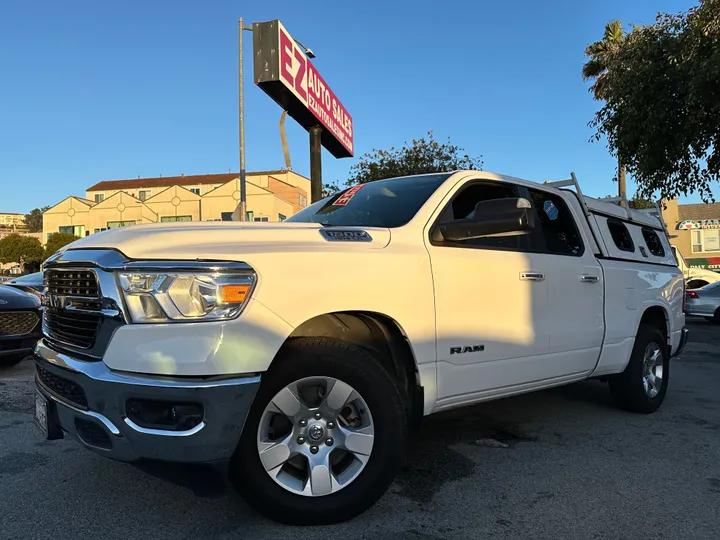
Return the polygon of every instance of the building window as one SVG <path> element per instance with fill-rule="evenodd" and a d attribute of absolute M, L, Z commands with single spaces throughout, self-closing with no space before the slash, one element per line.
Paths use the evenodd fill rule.
<path fill-rule="evenodd" d="M 253 221 L 254 219 L 254 212 L 252 211 L 246 211 L 246 221 Z"/>
<path fill-rule="evenodd" d="M 298 194 L 300 206 L 305 207 L 307 206 L 307 197 L 303 194 Z"/>
<path fill-rule="evenodd" d="M 692 253 L 703 252 L 715 252 L 720 251 L 720 229 L 706 229 L 702 230 L 691 230 L 692 248 Z"/>
<path fill-rule="evenodd" d="M 113 221 L 107 222 L 107 228 L 109 229 L 118 228 L 126 226 L 134 225 L 136 222 L 135 220 L 128 220 L 124 221 Z"/>
<path fill-rule="evenodd" d="M 108 230 L 106 229 L 108 228 L 94 228 L 93 234 L 97 233 Z"/>
<path fill-rule="evenodd" d="M 255 217 L 253 221 L 256 222 L 268 222 L 269 220 L 269 218 L 265 216 L 261 217 Z"/>
<path fill-rule="evenodd" d="M 222 212 L 221 215 L 221 220 L 224 221 L 232 221 L 232 216 L 233 212 Z"/>
<path fill-rule="evenodd" d="M 144 201 L 150 198 L 151 194 L 151 190 L 140 190 L 138 193 L 138 198 L 140 201 Z"/>
<path fill-rule="evenodd" d="M 98 203 L 103 202 L 105 197 L 104 194 L 95 194 L 94 197 L 95 202 Z"/>
<path fill-rule="evenodd" d="M 279 213 L 278 216 L 278 220 L 281 222 L 285 221 L 288 218 L 284 215 Z"/>
<path fill-rule="evenodd" d="M 78 225 L 76 226 L 60 226 L 58 230 L 59 233 L 73 235 L 81 238 L 85 236 L 85 225 Z"/>
<path fill-rule="evenodd" d="M 162 216 L 161 218 L 161 222 L 175 222 L 188 221 L 192 221 L 192 217 L 190 216 Z"/>
<path fill-rule="evenodd" d="M 189 188 L 189 191 L 199 196 L 200 194 L 200 188 Z"/>

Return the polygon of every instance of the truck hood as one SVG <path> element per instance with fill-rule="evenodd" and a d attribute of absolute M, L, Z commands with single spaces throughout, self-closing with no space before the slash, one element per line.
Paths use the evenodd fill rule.
<path fill-rule="evenodd" d="M 69 244 L 65 249 L 116 249 L 131 259 L 170 259 L 189 260 L 204 259 L 243 260 L 245 254 L 283 252 L 351 251 L 382 249 L 390 242 L 390 229 L 371 227 L 327 227 L 314 223 L 222 222 L 174 222 L 136 225 L 113 229 L 91 235 Z M 336 238 L 344 231 L 350 231 L 349 237 L 364 232 L 370 236 L 362 241 L 348 238 Z"/>

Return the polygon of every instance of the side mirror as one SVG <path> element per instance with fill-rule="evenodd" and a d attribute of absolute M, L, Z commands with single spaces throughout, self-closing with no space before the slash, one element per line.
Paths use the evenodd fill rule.
<path fill-rule="evenodd" d="M 460 219 L 441 224 L 438 228 L 444 240 L 449 241 L 459 241 L 487 237 L 510 236 L 520 235 L 529 233 L 534 227 L 534 216 L 530 202 L 523 198 L 505 198 L 478 202 L 471 218 Z"/>

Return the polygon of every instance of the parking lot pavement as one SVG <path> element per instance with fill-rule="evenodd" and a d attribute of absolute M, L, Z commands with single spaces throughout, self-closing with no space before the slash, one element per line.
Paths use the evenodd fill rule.
<path fill-rule="evenodd" d="M 251 511 L 214 468 L 171 465 L 138 466 L 112 462 L 81 449 L 73 440 L 41 441 L 33 423 L 33 367 L 30 360 L 0 374 L 0 539 L 106 540 L 135 538 L 168 539 L 275 539 L 299 534 L 321 539 L 425 540 L 494 538 L 573 539 L 717 539 L 720 535 L 720 353 L 720 328 L 700 320 L 691 322 L 691 340 L 683 357 L 672 364 L 670 386 L 664 405 L 657 413 L 645 416 L 622 412 L 612 407 L 606 385 L 593 381 L 495 402 L 432 417 L 411 443 L 405 468 L 387 495 L 370 511 L 347 524 L 299 531 L 271 523 Z"/>

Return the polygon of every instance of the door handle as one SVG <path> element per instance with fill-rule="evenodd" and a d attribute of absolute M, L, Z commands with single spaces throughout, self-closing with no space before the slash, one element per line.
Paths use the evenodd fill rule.
<path fill-rule="evenodd" d="M 537 272 L 522 272 L 520 275 L 520 279 L 523 280 L 538 281 L 542 281 L 545 279 L 545 275 L 543 273 Z"/>
<path fill-rule="evenodd" d="M 590 275 L 581 275 L 580 278 L 579 278 L 581 282 L 586 283 L 595 283 L 599 281 L 599 280 L 598 276 Z"/>

